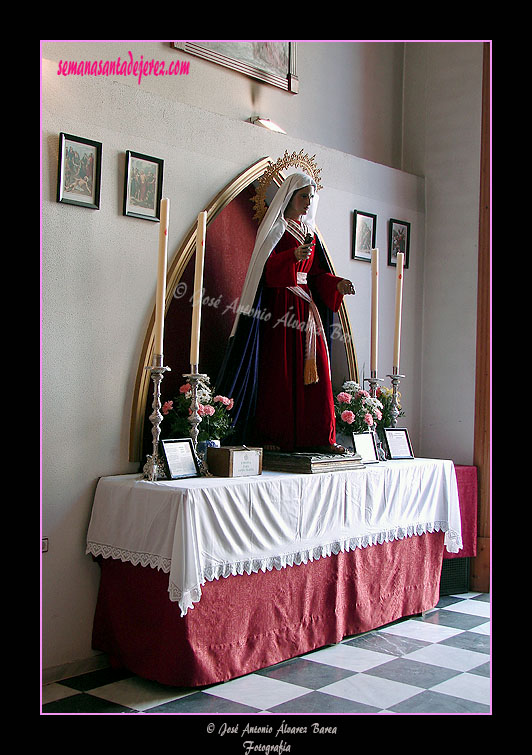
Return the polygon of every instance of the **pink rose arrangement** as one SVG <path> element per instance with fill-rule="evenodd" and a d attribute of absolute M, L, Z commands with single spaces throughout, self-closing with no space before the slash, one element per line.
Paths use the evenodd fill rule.
<path fill-rule="evenodd" d="M 207 405 L 199 404 L 198 413 L 200 417 L 209 417 L 215 415 L 215 407 L 211 405 Z M 189 409 L 189 414 L 192 414 L 192 409 Z"/>
<path fill-rule="evenodd" d="M 201 418 L 201 422 L 198 426 L 198 441 L 221 440 L 230 435 L 232 431 L 232 416 L 231 411 L 234 406 L 234 400 L 219 394 L 213 396 L 214 390 L 204 383 L 198 390 L 198 413 Z M 161 424 L 161 438 L 167 438 L 190 437 L 190 426 L 188 419 L 192 411 L 191 404 L 192 393 L 190 383 L 185 383 L 179 387 L 178 392 L 174 399 L 165 401 L 161 409 L 163 420 Z"/>
<path fill-rule="evenodd" d="M 367 391 L 354 381 L 346 381 L 342 386 L 342 390 L 335 395 L 334 401 L 337 431 L 346 435 L 356 432 L 362 432 L 375 427 L 382 419 L 382 403 L 377 399 L 373 399 Z"/>

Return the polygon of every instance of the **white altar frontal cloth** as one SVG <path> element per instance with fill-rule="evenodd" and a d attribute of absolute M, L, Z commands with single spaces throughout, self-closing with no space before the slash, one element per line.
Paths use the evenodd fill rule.
<path fill-rule="evenodd" d="M 201 585 L 221 577 L 284 568 L 342 552 L 436 531 L 444 531 L 445 548 L 454 554 L 462 548 L 461 525 L 457 484 L 453 462 L 447 460 L 413 459 L 381 462 L 356 470 L 316 474 L 265 472 L 260 476 L 235 478 L 203 478 L 150 482 L 137 475 L 106 476 L 98 481 L 87 538 L 87 553 L 169 572 L 169 599 L 179 603 L 182 617 L 201 597 Z"/>

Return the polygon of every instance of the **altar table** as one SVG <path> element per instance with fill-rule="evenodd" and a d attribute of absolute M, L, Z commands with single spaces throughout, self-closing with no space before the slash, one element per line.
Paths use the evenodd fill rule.
<path fill-rule="evenodd" d="M 138 474 L 102 478 L 98 484 L 87 539 L 87 552 L 98 558 L 102 571 L 93 631 L 93 647 L 108 653 L 112 664 L 125 666 L 138 675 L 166 684 L 192 686 L 216 683 L 264 667 L 431 607 L 437 603 L 443 551 L 458 553 L 462 547 L 460 511 L 454 466 L 451 461 L 416 459 L 367 465 L 364 469 L 315 475 L 268 472 L 253 478 L 193 478 L 184 480 L 145 482 Z"/>

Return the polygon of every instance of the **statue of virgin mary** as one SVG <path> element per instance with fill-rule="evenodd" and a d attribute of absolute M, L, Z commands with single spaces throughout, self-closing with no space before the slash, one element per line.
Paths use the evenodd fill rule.
<path fill-rule="evenodd" d="M 266 450 L 344 453 L 345 449 L 336 443 L 335 415 L 331 380 L 328 335 L 333 312 L 338 312 L 345 294 L 354 293 L 352 282 L 329 273 L 323 250 L 315 231 L 315 219 L 318 202 L 317 183 L 305 173 L 297 172 L 287 177 L 277 191 L 260 224 L 224 361 L 216 383 L 217 390 L 235 399 L 235 440 L 250 445 L 261 445 Z"/>

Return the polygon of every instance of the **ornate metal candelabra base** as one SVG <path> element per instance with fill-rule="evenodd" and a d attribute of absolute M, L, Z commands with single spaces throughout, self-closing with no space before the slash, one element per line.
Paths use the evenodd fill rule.
<path fill-rule="evenodd" d="M 376 427 L 370 431 L 373 433 L 376 447 L 377 455 L 379 461 L 386 461 L 387 459 L 386 452 L 377 430 Z"/>
<path fill-rule="evenodd" d="M 190 433 L 193 444 L 193 449 L 200 471 L 203 476 L 211 476 L 203 459 L 198 456 L 197 449 L 197 441 L 199 433 L 199 426 L 202 420 L 199 411 L 199 389 L 207 387 L 210 381 L 208 375 L 199 373 L 197 369 L 197 365 L 191 365 L 191 373 L 187 374 L 183 374 L 183 376 L 191 386 L 191 412 L 188 421 L 191 427 Z"/>
<path fill-rule="evenodd" d="M 377 393 L 378 383 L 382 383 L 383 379 L 377 377 L 377 373 L 373 370 L 370 377 L 364 379 L 364 382 L 368 382 L 370 386 L 369 393 L 372 398 L 377 398 Z M 372 428 L 370 432 L 373 432 L 378 457 L 380 461 L 386 461 L 386 455 L 384 450 L 376 428 Z"/>
<path fill-rule="evenodd" d="M 398 398 L 399 395 L 398 388 L 401 378 L 405 378 L 405 375 L 399 374 L 394 367 L 393 374 L 386 376 L 391 378 L 392 386 L 392 404 L 391 413 L 392 417 L 391 422 L 391 427 L 395 428 L 397 424 L 397 420 L 399 416 L 400 410 Z"/>
<path fill-rule="evenodd" d="M 151 366 L 144 369 L 150 370 L 154 388 L 153 393 L 152 413 L 149 418 L 152 424 L 152 435 L 153 441 L 152 454 L 147 456 L 146 462 L 143 468 L 143 479 L 153 481 L 164 478 L 164 470 L 158 453 L 158 449 L 160 433 L 160 426 L 163 416 L 160 411 L 161 405 L 160 397 L 161 395 L 161 382 L 166 371 L 171 371 L 171 368 L 163 366 L 163 355 L 154 354 Z"/>
<path fill-rule="evenodd" d="M 364 378 L 364 382 L 368 382 L 370 385 L 369 393 L 372 398 L 376 398 L 377 388 L 379 382 L 383 382 L 383 379 L 377 377 L 376 372 L 371 371 L 371 377 L 367 378 Z"/>

